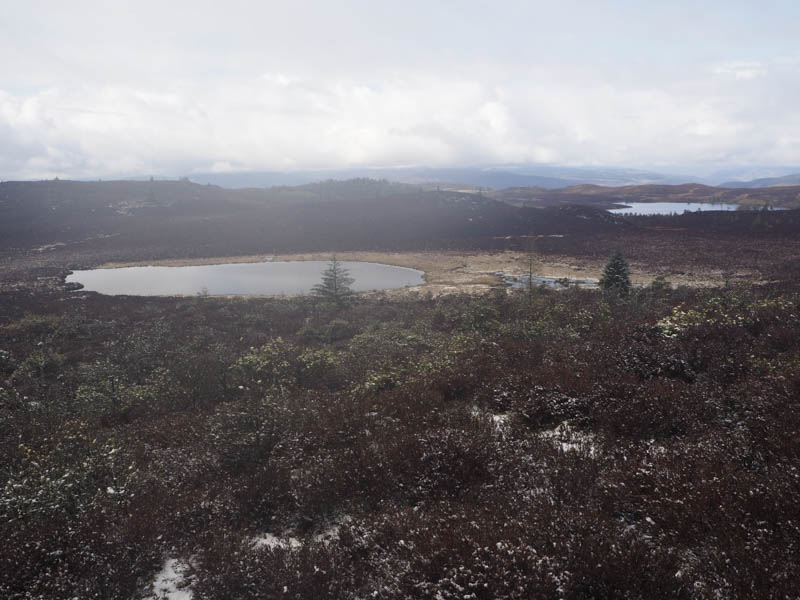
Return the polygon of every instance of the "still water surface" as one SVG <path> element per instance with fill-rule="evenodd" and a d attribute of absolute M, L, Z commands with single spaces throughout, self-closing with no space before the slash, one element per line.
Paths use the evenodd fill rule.
<path fill-rule="evenodd" d="M 719 203 L 698 203 L 676 202 L 659 202 L 647 203 L 629 202 L 625 208 L 609 209 L 609 212 L 616 214 L 635 215 L 659 215 L 682 214 L 686 212 L 707 211 L 733 211 L 739 209 L 739 205 L 735 204 Z"/>
<path fill-rule="evenodd" d="M 309 293 L 312 287 L 320 282 L 322 273 L 330 264 L 326 261 L 290 261 L 282 262 L 243 263 L 173 267 L 154 266 L 74 271 L 65 281 L 82 283 L 86 290 L 109 295 L 193 295 L 197 294 L 224 295 L 297 295 Z M 375 263 L 339 261 L 355 281 L 351 286 L 354 291 L 381 290 L 424 284 L 423 272 L 418 270 Z"/>

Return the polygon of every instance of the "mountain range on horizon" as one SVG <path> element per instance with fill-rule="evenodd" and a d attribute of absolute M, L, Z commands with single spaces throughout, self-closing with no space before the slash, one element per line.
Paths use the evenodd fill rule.
<path fill-rule="evenodd" d="M 401 167 L 298 170 L 294 171 L 235 171 L 227 172 L 197 171 L 181 177 L 200 184 L 208 184 L 230 189 L 282 187 L 302 185 L 330 180 L 346 180 L 364 178 L 451 189 L 475 189 L 498 190 L 510 188 L 538 188 L 553 190 L 579 185 L 595 185 L 612 188 L 653 184 L 658 185 L 677 185 L 694 183 L 723 188 L 750 189 L 777 186 L 800 185 L 800 167 L 727 168 L 702 176 L 620 167 L 574 167 L 531 165 L 506 165 L 500 166 L 446 167 Z M 135 181 L 150 179 L 149 175 L 127 174 L 102 179 Z M 177 180 L 177 176 L 154 176 L 158 180 Z M 92 181 L 88 177 L 75 180 Z"/>
<path fill-rule="evenodd" d="M 757 188 L 800 185 L 800 172 L 779 177 L 772 177 L 760 178 L 748 181 L 730 181 L 722 183 L 719 187 L 752 189 Z"/>
<path fill-rule="evenodd" d="M 358 178 L 384 179 L 401 183 L 471 188 L 501 189 L 523 187 L 535 187 L 547 189 L 559 189 L 577 185 L 593 184 L 608 187 L 617 187 L 652 184 L 671 185 L 698 183 L 719 187 L 750 188 L 800 184 L 800 166 L 793 174 L 791 168 L 780 169 L 784 174 L 778 177 L 767 177 L 745 180 L 746 174 L 739 180 L 734 180 L 732 169 L 704 177 L 673 173 L 663 173 L 649 170 L 614 167 L 574 167 L 510 165 L 512 166 L 447 168 L 425 167 L 374 168 L 326 170 L 306 170 L 290 172 L 260 171 L 216 173 L 210 172 L 197 172 L 186 176 L 193 182 L 229 188 L 288 186 L 299 185 L 332 179 L 339 180 Z"/>

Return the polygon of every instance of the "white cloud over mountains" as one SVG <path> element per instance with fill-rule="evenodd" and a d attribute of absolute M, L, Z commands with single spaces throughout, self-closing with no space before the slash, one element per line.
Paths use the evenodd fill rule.
<path fill-rule="evenodd" d="M 682 25 L 677 20 L 663 36 L 635 35 L 633 40 L 620 41 L 624 24 L 604 15 L 619 27 L 599 34 L 586 17 L 556 30 L 528 28 L 513 18 L 533 15 L 528 7 L 513 2 L 490 7 L 469 3 L 426 9 L 421 5 L 385 13 L 358 2 L 345 3 L 334 13 L 328 8 L 307 17 L 297 8 L 245 13 L 246 5 L 234 1 L 226 14 L 195 4 L 170 3 L 169 13 L 157 12 L 155 5 L 111 11 L 106 5 L 82 2 L 88 21 L 44 3 L 16 16 L 16 26 L 0 24 L 0 50 L 13 59 L 0 66 L 0 178 L 97 177 L 127 174 L 176 174 L 214 170 L 283 170 L 375 166 L 511 163 L 604 164 L 645 166 L 703 164 L 800 164 L 800 113 L 796 101 L 800 88 L 800 49 L 789 35 L 743 40 L 733 21 L 731 38 L 675 45 L 671 38 Z M 626 26 L 656 23 L 636 12 Z M 542 8 L 538 15 L 566 19 L 569 14 Z M 592 3 L 572 3 L 577 10 Z"/>

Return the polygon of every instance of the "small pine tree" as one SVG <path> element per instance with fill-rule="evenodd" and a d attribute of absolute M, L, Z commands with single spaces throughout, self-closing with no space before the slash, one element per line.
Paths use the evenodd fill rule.
<path fill-rule="evenodd" d="M 613 292 L 623 296 L 628 294 L 632 286 L 630 279 L 630 269 L 628 264 L 620 250 L 617 250 L 606 265 L 602 276 L 599 282 L 601 289 L 608 292 Z"/>
<path fill-rule="evenodd" d="M 345 304 L 351 300 L 354 294 L 353 290 L 350 287 L 355 280 L 349 276 L 349 272 L 333 254 L 327 268 L 323 273 L 321 282 L 312 288 L 312 293 L 324 299 L 335 303 L 341 305 Z"/>

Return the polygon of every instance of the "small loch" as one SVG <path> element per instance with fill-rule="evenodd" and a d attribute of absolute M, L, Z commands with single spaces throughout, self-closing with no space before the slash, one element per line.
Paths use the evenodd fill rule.
<path fill-rule="evenodd" d="M 66 277 L 66 283 L 81 283 L 84 290 L 109 295 L 162 296 L 175 295 L 277 295 L 296 296 L 310 293 L 312 287 L 320 282 L 323 271 L 330 265 L 327 261 L 287 261 L 281 262 L 237 263 L 173 267 L 161 266 L 148 266 L 85 270 L 76 270 Z M 424 272 L 415 269 L 369 262 L 339 261 L 340 265 L 349 271 L 349 276 L 355 280 L 351 287 L 354 291 L 385 290 L 424 284 Z"/>

